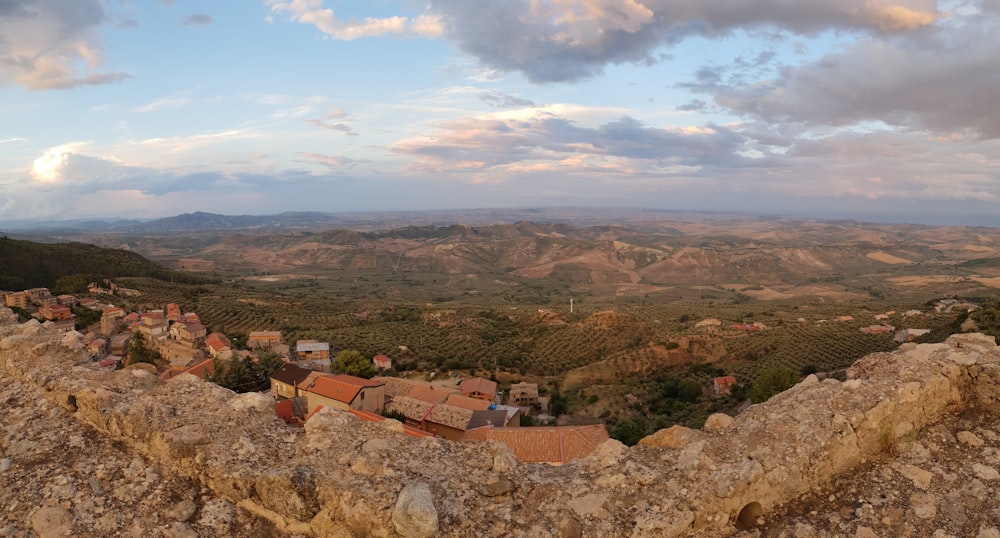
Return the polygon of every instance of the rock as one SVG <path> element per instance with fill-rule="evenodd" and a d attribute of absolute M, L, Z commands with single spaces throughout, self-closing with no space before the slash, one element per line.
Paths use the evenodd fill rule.
<path fill-rule="evenodd" d="M 513 482 L 502 476 L 498 476 L 493 480 L 480 486 L 479 489 L 481 494 L 488 497 L 494 497 L 504 495 L 512 491 L 513 489 Z"/>
<path fill-rule="evenodd" d="M 176 521 L 168 526 L 164 533 L 164 538 L 199 538 L 199 534 L 195 531 L 186 523 Z"/>
<path fill-rule="evenodd" d="M 619 464 L 627 450 L 624 444 L 615 439 L 608 439 L 597 446 L 593 453 L 585 458 L 584 463 L 589 469 L 596 471 L 614 466 Z"/>
<path fill-rule="evenodd" d="M 275 403 L 273 398 L 261 393 L 253 392 L 248 392 L 236 396 L 230 401 L 229 405 L 232 410 L 236 412 L 246 412 L 269 413 L 273 412 Z"/>
<path fill-rule="evenodd" d="M 937 513 L 937 496 L 927 493 L 916 493 L 910 496 L 910 504 L 915 516 L 921 519 L 929 519 L 934 517 Z"/>
<path fill-rule="evenodd" d="M 700 432 L 680 425 L 675 425 L 668 428 L 660 430 L 651 435 L 644 438 L 639 441 L 639 445 L 655 447 L 664 447 L 676 449 L 684 446 L 701 438 Z"/>
<path fill-rule="evenodd" d="M 33 530 L 37 533 L 40 538 L 49 538 L 70 536 L 73 523 L 73 517 L 66 509 L 58 506 L 49 506 L 37 510 L 31 517 L 31 525 Z"/>
<path fill-rule="evenodd" d="M 263 506 L 286 517 L 305 522 L 313 518 L 320 511 L 320 503 L 317 495 L 315 471 L 311 468 L 303 466 L 291 468 L 285 468 L 270 470 L 259 477 L 255 483 L 255 490 L 259 496 Z"/>
<path fill-rule="evenodd" d="M 561 520 L 558 528 L 557 537 L 560 538 L 581 538 L 583 533 L 582 525 L 575 519 L 571 517 L 566 517 Z"/>
<path fill-rule="evenodd" d="M 969 446 L 976 447 L 980 447 L 984 445 L 985 441 L 981 438 L 975 434 L 969 431 L 960 431 L 956 436 L 959 442 Z"/>
<path fill-rule="evenodd" d="M 215 498 L 210 500 L 203 505 L 200 516 L 197 521 L 198 525 L 209 528 L 220 533 L 227 533 L 231 529 L 235 516 L 235 508 L 233 504 L 224 499 Z"/>
<path fill-rule="evenodd" d="M 727 428 L 733 424 L 734 420 L 731 416 L 723 413 L 714 413 L 707 418 L 702 428 L 703 431 L 710 432 L 715 432 L 723 430 Z"/>
<path fill-rule="evenodd" d="M 912 481 L 915 486 L 923 490 L 927 490 L 934 475 L 930 472 L 909 464 L 902 464 L 894 462 L 892 468 L 905 477 Z"/>
<path fill-rule="evenodd" d="M 187 522 L 193 517 L 197 510 L 197 505 L 191 500 L 183 500 L 172 506 L 166 513 L 167 517 L 177 522 Z"/>
<path fill-rule="evenodd" d="M 429 486 L 423 482 L 410 482 L 400 491 L 391 518 L 393 526 L 397 533 L 407 538 L 429 538 L 437 534 L 439 527 L 438 515 Z"/>
<path fill-rule="evenodd" d="M 988 527 L 984 526 L 980 528 L 976 538 L 1000 538 L 1000 529 L 993 527 Z"/>
<path fill-rule="evenodd" d="M 879 538 L 879 535 L 870 527 L 857 527 L 855 534 L 855 538 Z"/>
<path fill-rule="evenodd" d="M 600 517 L 606 514 L 604 506 L 609 497 L 607 493 L 592 493 L 572 500 L 567 503 L 568 507 L 575 512 L 582 518 L 593 517 Z"/>
<path fill-rule="evenodd" d="M 973 472 L 980 480 L 995 480 L 1000 479 L 1000 474 L 995 468 L 981 464 L 976 463 L 972 465 Z"/>
<path fill-rule="evenodd" d="M 4 459 L 0 459 L 0 472 L 5 472 L 9 470 L 11 468 L 12 464 L 12 460 L 9 458 L 2 458 Z"/>

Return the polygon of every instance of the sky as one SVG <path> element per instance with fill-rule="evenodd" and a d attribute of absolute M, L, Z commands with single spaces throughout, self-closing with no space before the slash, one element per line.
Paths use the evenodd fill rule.
<path fill-rule="evenodd" d="M 1000 212 L 1000 0 L 398 0 L 0 0 L 0 219 L 154 218 L 196 211 L 236 214 L 565 206 L 682 209 L 969 224 Z"/>

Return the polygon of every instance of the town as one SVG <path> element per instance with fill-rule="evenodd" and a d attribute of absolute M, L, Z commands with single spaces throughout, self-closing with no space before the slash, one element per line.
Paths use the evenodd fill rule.
<path fill-rule="evenodd" d="M 63 331 L 79 330 L 93 369 L 144 368 L 165 382 L 182 375 L 192 375 L 209 382 L 218 381 L 233 364 L 260 364 L 267 375 L 240 377 L 239 392 L 261 391 L 275 398 L 275 414 L 290 427 L 299 427 L 319 412 L 343 412 L 372 423 L 398 419 L 401 433 L 414 437 L 438 437 L 454 442 L 495 440 L 507 445 L 520 461 L 558 465 L 586 457 L 610 437 L 605 424 L 554 425 L 556 417 L 549 415 L 549 398 L 540 394 L 538 383 L 512 383 L 506 391 L 498 390 L 498 382 L 481 377 L 463 378 L 454 373 L 436 379 L 432 371 L 423 382 L 398 375 L 389 356 L 382 354 L 369 358 L 349 349 L 332 356 L 330 343 L 308 340 L 285 343 L 280 331 L 252 331 L 238 344 L 220 332 L 208 332 L 196 312 L 185 312 L 176 304 L 135 312 L 94 299 L 63 295 L 53 296 L 46 287 L 4 293 L 5 303 L 15 311 Z M 111 282 L 89 285 L 92 294 L 131 294 Z M 74 311 L 98 321 L 83 327 Z M 730 377 L 721 382 L 736 382 Z"/>

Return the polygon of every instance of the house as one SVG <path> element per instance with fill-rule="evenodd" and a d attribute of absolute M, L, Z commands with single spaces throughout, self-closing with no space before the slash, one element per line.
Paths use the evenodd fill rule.
<path fill-rule="evenodd" d="M 507 402 L 512 405 L 524 407 L 529 407 L 539 405 L 539 392 L 537 383 L 530 383 L 522 382 L 512 384 L 509 392 L 509 396 Z"/>
<path fill-rule="evenodd" d="M 718 327 L 722 325 L 721 320 L 714 318 L 705 318 L 694 325 L 695 328 L 703 328 Z"/>
<path fill-rule="evenodd" d="M 462 396 L 480 399 L 491 402 L 496 401 L 497 389 L 497 383 L 485 378 L 478 377 L 462 381 L 460 387 Z"/>
<path fill-rule="evenodd" d="M 841 315 L 843 316 L 838 316 L 833 320 L 836 322 L 847 322 L 852 321 L 855 319 L 851 316 L 847 315 Z"/>
<path fill-rule="evenodd" d="M 227 337 L 222 333 L 218 332 L 214 332 L 207 335 L 205 341 L 205 345 L 209 353 L 212 357 L 216 357 L 225 351 L 231 350 L 231 344 Z"/>
<path fill-rule="evenodd" d="M 206 338 L 207 329 L 200 323 L 196 322 L 187 323 L 183 322 L 178 322 L 171 328 L 172 332 L 176 326 L 176 339 L 180 342 L 191 347 L 200 347 Z"/>
<path fill-rule="evenodd" d="M 405 396 L 417 385 L 422 383 L 404 378 L 375 376 L 371 380 L 384 383 L 387 403 L 397 396 Z"/>
<path fill-rule="evenodd" d="M 472 398 L 456 394 L 452 394 L 447 397 L 444 404 L 471 410 L 486 410 L 492 407 L 495 409 L 496 405 L 481 399 Z"/>
<path fill-rule="evenodd" d="M 77 299 L 74 295 L 63 294 L 57 296 L 56 299 L 57 303 L 64 306 L 71 307 L 77 304 Z"/>
<path fill-rule="evenodd" d="M 155 346 L 157 350 L 165 361 L 172 362 L 179 359 L 196 360 L 200 361 L 206 358 L 205 354 L 202 350 L 191 347 L 181 342 L 168 340 L 161 343 L 157 342 Z"/>
<path fill-rule="evenodd" d="M 27 296 L 30 303 L 38 305 L 42 305 L 53 301 L 50 291 L 46 288 L 31 288 L 23 291 Z"/>
<path fill-rule="evenodd" d="M 5 294 L 5 303 L 7 307 L 15 307 L 25 309 L 29 306 L 29 298 L 27 294 L 23 292 L 9 292 Z"/>
<path fill-rule="evenodd" d="M 757 322 L 750 323 L 736 323 L 731 325 L 734 329 L 750 331 L 759 331 L 763 330 L 767 328 L 763 323 Z"/>
<path fill-rule="evenodd" d="M 60 305 L 56 303 L 43 304 L 39 309 L 39 314 L 48 321 L 61 321 L 70 319 L 74 316 L 68 307 Z"/>
<path fill-rule="evenodd" d="M 109 342 L 104 338 L 97 338 L 86 344 L 86 351 L 96 356 L 102 356 L 108 353 L 109 349 Z"/>
<path fill-rule="evenodd" d="M 180 321 L 181 317 L 181 310 L 179 306 L 174 303 L 169 303 L 166 308 L 166 319 L 172 321 Z"/>
<path fill-rule="evenodd" d="M 330 360 L 330 355 L 329 344 L 324 342 L 322 343 L 315 340 L 299 340 L 296 344 L 296 356 L 298 360 Z"/>
<path fill-rule="evenodd" d="M 596 448 L 610 438 L 606 428 L 602 423 L 597 425 L 572 426 L 508 428 L 488 426 L 467 430 L 461 440 L 472 441 L 496 440 L 506 445 L 520 461 L 561 465 L 571 461 L 585 458 L 594 452 Z"/>
<path fill-rule="evenodd" d="M 96 299 L 90 298 L 82 298 L 78 300 L 77 304 L 82 307 L 93 309 L 97 307 L 98 303 Z"/>
<path fill-rule="evenodd" d="M 874 320 L 879 321 L 883 321 L 888 320 L 890 316 L 884 313 L 882 314 L 878 314 L 874 316 L 873 317 Z"/>
<path fill-rule="evenodd" d="M 465 431 L 484 426 L 504 424 L 506 417 L 506 412 L 501 410 L 471 410 L 445 404 L 435 404 L 403 396 L 395 398 L 386 408 L 387 411 L 402 414 L 406 419 L 406 424 L 449 440 L 456 441 L 461 439 Z"/>
<path fill-rule="evenodd" d="M 369 411 L 357 410 L 353 409 L 348 411 L 355 416 L 367 422 L 382 422 L 388 419 L 386 417 Z M 403 424 L 403 433 L 412 437 L 433 437 L 433 434 L 424 431 L 409 425 Z"/>
<path fill-rule="evenodd" d="M 876 325 L 865 327 L 859 329 L 862 333 L 871 335 L 878 334 L 892 333 L 896 328 L 890 325 L 884 324 L 882 325 Z"/>
<path fill-rule="evenodd" d="M 147 337 L 147 341 L 151 341 L 157 337 L 166 335 L 168 328 L 166 319 L 161 311 L 152 311 L 141 314 L 139 318 L 138 331 Z"/>
<path fill-rule="evenodd" d="M 247 344 L 247 347 L 251 349 L 262 349 L 271 350 L 282 344 L 280 331 L 253 331 L 249 333 Z"/>
<path fill-rule="evenodd" d="M 415 383 L 411 389 L 406 395 L 406 397 L 422 401 L 433 404 L 437 404 L 444 403 L 450 395 L 456 394 L 456 391 L 427 383 Z"/>
<path fill-rule="evenodd" d="M 385 355 L 380 354 L 373 357 L 373 364 L 377 370 L 391 370 L 393 367 L 391 358 Z"/>
<path fill-rule="evenodd" d="M 101 334 L 107 337 L 111 336 L 118 332 L 119 328 L 119 320 L 125 317 L 125 313 L 123 309 L 115 307 L 106 308 L 102 311 L 102 315 L 100 323 L 101 327 Z"/>
<path fill-rule="evenodd" d="M 919 337 L 931 332 L 930 329 L 912 329 L 905 329 L 897 332 L 894 338 L 894 342 L 901 343 L 911 342 Z"/>
<path fill-rule="evenodd" d="M 312 370 L 306 369 L 290 363 L 286 363 L 278 370 L 270 376 L 272 393 L 276 399 L 288 399 L 300 396 L 297 386 L 311 374 Z"/>
<path fill-rule="evenodd" d="M 923 314 L 920 310 L 912 309 L 904 312 L 903 315 L 904 317 L 908 317 L 919 316 Z"/>
<path fill-rule="evenodd" d="M 380 412 L 384 409 L 384 384 L 374 381 L 344 374 L 336 375 L 322 374 L 314 377 L 310 383 L 303 388 L 304 381 L 298 386 L 303 389 L 309 403 L 309 408 L 314 409 L 320 405 L 342 410 L 357 409 Z"/>
<path fill-rule="evenodd" d="M 208 376 L 214 373 L 215 367 L 215 360 L 210 358 L 209 358 L 197 363 L 184 372 L 197 376 L 202 379 L 207 379 Z"/>
<path fill-rule="evenodd" d="M 729 375 L 731 376 L 722 376 L 714 378 L 713 383 L 713 389 L 715 394 L 719 396 L 728 395 L 733 385 L 737 383 L 736 377 Z"/>
<path fill-rule="evenodd" d="M 125 356 L 127 353 L 134 337 L 131 333 L 115 334 L 111 339 L 111 343 L 110 347 L 112 355 Z"/>

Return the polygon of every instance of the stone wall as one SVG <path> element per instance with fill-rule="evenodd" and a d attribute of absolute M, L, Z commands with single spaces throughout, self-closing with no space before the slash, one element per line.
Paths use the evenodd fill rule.
<path fill-rule="evenodd" d="M 585 460 L 559 467 L 519 463 L 502 444 L 407 438 L 398 422 L 368 423 L 329 409 L 318 414 L 302 429 L 289 428 L 274 416 L 272 399 L 258 394 L 239 395 L 186 374 L 163 383 L 147 370 L 135 368 L 112 372 L 95 369 L 81 350 L 77 334 L 55 334 L 36 323 L 18 325 L 5 309 L 0 309 L 0 372 L 35 387 L 43 397 L 64 407 L 82 422 L 158 462 L 164 468 L 193 479 L 247 511 L 268 520 L 287 535 L 324 536 L 725 536 L 736 531 L 742 511 L 747 524 L 861 463 L 943 415 L 973 405 L 993 413 L 1000 383 L 1000 354 L 992 337 L 958 334 L 942 344 L 905 344 L 897 352 L 867 356 L 849 370 L 847 382 L 810 377 L 764 404 L 753 406 L 734 420 L 714 415 L 702 432 L 676 426 L 656 433 L 630 449 L 611 439 Z"/>

